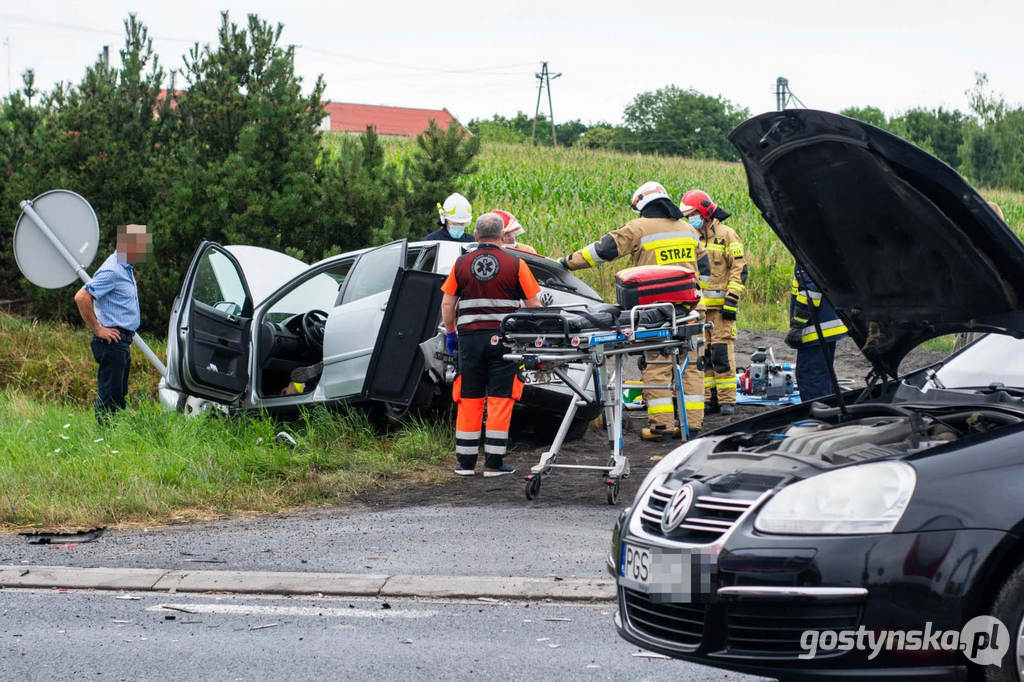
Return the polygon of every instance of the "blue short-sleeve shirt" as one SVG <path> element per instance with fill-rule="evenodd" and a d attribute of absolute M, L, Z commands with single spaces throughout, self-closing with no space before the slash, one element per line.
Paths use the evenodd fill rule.
<path fill-rule="evenodd" d="M 141 323 L 141 316 L 137 288 L 132 265 L 120 261 L 116 252 L 109 256 L 94 274 L 91 282 L 84 287 L 94 298 L 94 309 L 98 322 L 105 327 L 118 327 L 132 331 L 137 330 Z"/>

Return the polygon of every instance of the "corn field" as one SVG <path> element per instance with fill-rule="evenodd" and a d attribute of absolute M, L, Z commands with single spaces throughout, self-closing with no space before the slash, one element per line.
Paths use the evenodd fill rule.
<path fill-rule="evenodd" d="M 526 144 L 484 144 L 479 159 L 480 169 L 471 180 L 475 190 L 474 215 L 498 208 L 512 212 L 527 229 L 521 240 L 551 258 L 566 255 L 635 217 L 628 204 L 634 189 L 649 179 L 661 182 L 675 200 L 692 187 L 705 190 L 732 215 L 727 224 L 737 230 L 744 243 L 750 271 L 740 325 L 761 330 L 786 326 L 792 260 L 787 250 L 770 229 L 748 196 L 746 179 L 742 164 L 572 148 L 533 147 Z M 983 196 L 1001 205 L 1008 223 L 1018 235 L 1024 237 L 1024 194 L 1002 190 L 982 190 Z M 618 265 L 577 273 L 607 298 L 613 296 L 613 275 Z M 385 143 L 390 159 L 399 160 L 411 151 L 415 143 L 391 139 Z"/>

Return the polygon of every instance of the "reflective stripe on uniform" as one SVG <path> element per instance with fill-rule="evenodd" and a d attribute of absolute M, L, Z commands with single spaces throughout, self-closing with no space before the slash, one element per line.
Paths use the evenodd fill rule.
<path fill-rule="evenodd" d="M 465 445 L 460 445 L 456 444 L 456 455 L 469 455 L 476 456 L 478 453 L 478 446 L 476 445 L 471 446 Z"/>
<path fill-rule="evenodd" d="M 705 247 L 706 250 L 710 252 L 724 252 L 726 246 L 722 244 L 711 243 L 707 243 Z"/>
<path fill-rule="evenodd" d="M 705 387 L 710 387 L 715 385 L 715 380 L 713 376 L 706 376 L 704 379 L 704 383 Z"/>
<path fill-rule="evenodd" d="M 485 433 L 486 438 L 493 439 L 508 439 L 508 431 L 502 431 L 487 429 Z"/>
<path fill-rule="evenodd" d="M 478 431 L 469 432 L 471 431 L 462 431 L 456 430 L 455 435 L 456 439 L 469 440 L 478 440 L 482 432 Z"/>
<path fill-rule="evenodd" d="M 703 410 L 704 406 L 704 397 L 702 393 L 698 395 L 684 395 L 684 409 L 689 410 Z"/>
<path fill-rule="evenodd" d="M 725 292 L 721 290 L 712 290 L 708 289 L 703 291 L 702 292 L 702 301 L 705 305 L 720 306 L 724 304 Z"/>
<path fill-rule="evenodd" d="M 826 338 L 846 333 L 848 330 L 841 320 L 835 319 L 820 324 L 822 331 L 822 335 Z M 812 325 L 804 327 L 803 331 L 802 342 L 806 343 L 817 340 L 818 336 L 815 327 Z"/>
<path fill-rule="evenodd" d="M 691 242 L 696 243 L 699 239 L 699 234 L 695 231 L 680 231 L 676 232 L 664 232 L 648 234 L 641 238 L 641 242 L 645 250 L 652 250 L 663 246 L 670 245 L 668 242 L 677 241 Z"/>
<path fill-rule="evenodd" d="M 674 402 L 672 397 L 666 397 L 662 398 L 654 398 L 647 400 L 647 411 L 648 415 L 666 413 L 672 412 L 674 409 Z"/>
<path fill-rule="evenodd" d="M 729 244 L 729 253 L 735 258 L 742 258 L 744 254 L 743 247 L 741 243 L 737 242 L 733 242 Z"/>
<path fill-rule="evenodd" d="M 462 315 L 457 317 L 457 326 L 460 327 L 477 321 L 492 320 L 501 321 L 510 313 L 490 313 L 486 314 Z"/>
<path fill-rule="evenodd" d="M 485 444 L 484 449 L 485 454 L 489 454 L 502 455 L 506 454 L 507 446 L 505 445 L 501 445 Z"/>
<path fill-rule="evenodd" d="M 582 250 L 582 254 L 584 258 L 591 266 L 595 266 L 606 261 L 597 253 L 597 243 L 592 243 Z"/>
<path fill-rule="evenodd" d="M 730 281 L 727 288 L 734 290 L 738 292 L 742 292 L 745 290 L 745 286 L 741 283 Z"/>
<path fill-rule="evenodd" d="M 469 308 L 486 307 L 518 307 L 520 301 L 512 299 L 498 299 L 478 298 L 476 299 L 463 299 L 458 301 L 457 306 L 458 310 Z"/>
<path fill-rule="evenodd" d="M 738 383 L 734 376 L 733 378 L 722 378 L 715 381 L 716 386 L 721 388 L 734 386 Z"/>

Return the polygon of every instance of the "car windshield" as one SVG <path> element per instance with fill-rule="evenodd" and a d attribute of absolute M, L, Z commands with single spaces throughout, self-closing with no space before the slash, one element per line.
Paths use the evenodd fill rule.
<path fill-rule="evenodd" d="M 1007 387 L 1024 388 L 1024 340 L 1000 334 L 988 334 L 941 367 L 936 373 L 936 377 L 945 387 L 952 388 L 985 387 L 994 383 L 1001 383 Z"/>

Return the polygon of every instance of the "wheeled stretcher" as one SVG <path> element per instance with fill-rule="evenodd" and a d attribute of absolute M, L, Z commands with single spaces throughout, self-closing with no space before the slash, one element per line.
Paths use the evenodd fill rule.
<path fill-rule="evenodd" d="M 661 302 L 634 306 L 624 311 L 615 306 L 573 310 L 527 309 L 507 316 L 502 325 L 503 342 L 513 351 L 503 356 L 528 371 L 550 372 L 574 392 L 553 443 L 526 477 L 526 497 L 531 500 L 539 494 L 542 478 L 555 468 L 600 471 L 607 489 L 608 504 L 617 503 L 621 479 L 630 474 L 629 460 L 622 454 L 623 394 L 623 364 L 626 357 L 659 354 L 673 365 L 672 379 L 669 385 L 631 384 L 631 388 L 664 389 L 672 390 L 685 437 L 689 436 L 684 407 L 683 377 L 691 350 L 698 350 L 704 339 L 704 325 L 696 311 L 683 314 L 674 303 Z M 558 464 L 557 458 L 578 408 L 590 404 L 591 399 L 602 406 L 611 457 L 606 466 Z M 582 383 L 574 381 L 567 370 L 570 364 L 581 364 L 587 367 Z M 588 397 L 588 388 L 593 385 L 592 398 Z"/>

